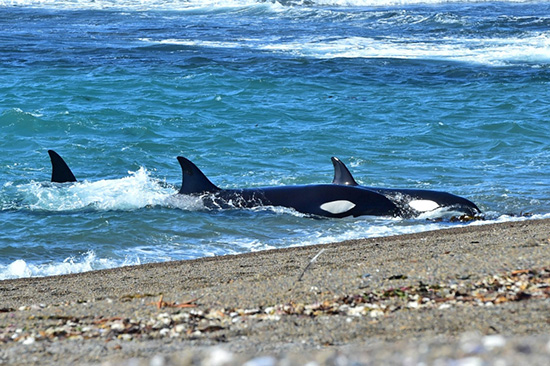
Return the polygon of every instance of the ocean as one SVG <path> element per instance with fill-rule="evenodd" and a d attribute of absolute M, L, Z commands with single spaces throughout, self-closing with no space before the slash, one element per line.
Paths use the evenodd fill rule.
<path fill-rule="evenodd" d="M 55 275 L 153 262 L 177 260 L 408 233 L 493 222 L 550 217 L 550 1 L 345 0 L 263 1 L 249 0 L 141 0 L 0 0 L 0 279 Z M 430 217 L 407 219 L 379 217 L 328 219 L 309 217 L 287 208 L 208 209 L 196 198 L 176 195 L 181 183 L 181 170 L 175 157 L 182 155 L 193 161 L 216 185 L 225 188 L 331 183 L 333 174 L 332 155 L 346 163 L 360 184 L 392 188 L 417 188 L 447 191 L 475 202 L 483 211 L 483 220 L 465 223 Z M 68 163 L 79 181 L 74 184 L 52 184 L 48 149 L 56 150 Z"/>

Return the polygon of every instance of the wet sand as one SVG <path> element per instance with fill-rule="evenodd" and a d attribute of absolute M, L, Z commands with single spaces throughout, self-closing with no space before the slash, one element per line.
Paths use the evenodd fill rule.
<path fill-rule="evenodd" d="M 248 254 L 127 267 L 72 275 L 0 281 L 0 364 L 30 364 L 53 365 L 86 364 L 171 365 L 188 364 L 235 365 L 247 362 L 251 365 L 354 364 L 457 364 L 499 364 L 501 359 L 511 364 L 547 365 L 550 361 L 550 220 L 528 220 L 498 224 L 478 225 L 400 236 L 348 241 L 340 243 L 257 252 Z"/>

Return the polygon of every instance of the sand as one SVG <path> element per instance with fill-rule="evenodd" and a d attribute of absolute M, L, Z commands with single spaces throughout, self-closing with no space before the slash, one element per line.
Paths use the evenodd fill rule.
<path fill-rule="evenodd" d="M 369 365 L 373 364 L 408 365 L 424 364 L 455 365 L 550 364 L 550 220 L 528 220 L 524 221 L 462 227 L 416 234 L 342 242 L 333 244 L 257 252 L 248 254 L 136 266 L 61 276 L 0 281 L 0 364 L 71 365 L 75 364 L 178 365 L 196 364 L 223 365 L 321 365 Z"/>

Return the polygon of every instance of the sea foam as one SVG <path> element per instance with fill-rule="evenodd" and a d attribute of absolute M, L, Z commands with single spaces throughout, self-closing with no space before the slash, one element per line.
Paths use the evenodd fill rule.
<path fill-rule="evenodd" d="M 177 11 L 196 10 L 237 9 L 260 6 L 269 7 L 275 10 L 285 7 L 290 8 L 303 7 L 307 8 L 316 7 L 377 7 L 400 6 L 427 4 L 466 3 L 478 3 L 483 1 L 477 0 L 463 0 L 459 1 L 439 0 L 267 0 L 149 0 L 97 0 L 93 1 L 83 0 L 0 0 L 0 6 L 49 8 L 60 9 L 92 9 L 96 10 L 111 9 L 119 9 L 140 11 L 153 10 L 170 10 Z M 506 2 L 523 3 L 531 0 L 511 0 L 499 2 Z"/>
<path fill-rule="evenodd" d="M 0 280 L 34 277 L 39 277 L 60 275 L 85 272 L 93 270 L 105 269 L 125 266 L 130 265 L 135 265 L 142 264 L 138 256 L 132 256 L 119 260 L 108 258 L 98 258 L 94 251 L 89 251 L 79 256 L 72 256 L 67 258 L 61 262 L 53 262 L 38 264 L 28 263 L 22 259 L 18 259 L 7 265 L 0 265 Z"/>
<path fill-rule="evenodd" d="M 414 59 L 464 62 L 495 66 L 500 66 L 514 64 L 537 64 L 550 62 L 550 31 L 527 36 L 496 39 L 470 38 L 462 38 L 446 39 L 444 43 L 433 39 L 420 39 L 412 38 L 408 39 L 388 37 L 384 39 L 377 39 L 365 37 L 349 37 L 334 39 L 334 37 L 297 38 L 290 40 L 273 40 L 268 43 L 256 40 L 214 41 L 205 41 L 189 39 L 170 39 L 156 40 L 142 37 L 141 42 L 213 48 L 238 49 L 252 49 L 277 53 L 287 53 L 292 55 L 322 59 L 349 58 Z"/>
<path fill-rule="evenodd" d="M 73 184 L 63 184 L 34 182 L 17 186 L 18 195 L 21 199 L 20 208 L 25 208 L 33 210 L 56 211 L 68 211 L 84 209 L 107 210 L 130 210 L 143 208 L 148 206 L 161 205 L 171 196 L 176 193 L 174 188 L 163 185 L 158 180 L 151 178 L 148 172 L 144 167 L 135 172 L 129 172 L 129 176 L 117 179 L 77 182 Z"/>

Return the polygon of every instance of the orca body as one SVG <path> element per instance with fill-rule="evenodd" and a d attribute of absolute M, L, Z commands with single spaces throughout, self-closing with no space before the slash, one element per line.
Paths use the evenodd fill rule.
<path fill-rule="evenodd" d="M 371 216 L 386 216 L 413 217 L 422 213 L 442 208 L 448 208 L 472 216 L 481 212 L 476 205 L 466 199 L 444 192 L 408 189 L 389 189 L 361 186 L 356 183 L 346 166 L 337 158 L 332 158 L 335 174 L 332 184 L 322 184 L 223 190 L 214 185 L 195 164 L 185 158 L 180 156 L 178 160 L 182 169 L 182 184 L 179 194 L 201 196 L 206 206 L 210 207 L 227 208 L 231 207 L 242 208 L 249 208 L 263 206 L 279 206 L 291 208 L 302 213 L 333 218 L 354 217 L 366 215 Z"/>
<path fill-rule="evenodd" d="M 284 186 L 243 189 L 220 189 L 211 182 L 194 163 L 185 158 L 180 156 L 178 160 L 182 169 L 182 184 L 179 194 L 200 195 L 207 207 L 222 208 L 250 208 L 264 206 L 278 206 L 292 208 L 301 213 L 327 217 L 340 218 L 348 216 L 356 216 L 367 215 L 382 216 L 397 212 L 395 204 L 381 194 L 359 187 L 351 187 L 343 185 L 327 184 Z"/>

